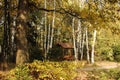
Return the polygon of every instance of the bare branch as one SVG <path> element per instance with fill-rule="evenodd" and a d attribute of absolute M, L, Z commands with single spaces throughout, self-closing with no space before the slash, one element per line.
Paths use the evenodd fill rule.
<path fill-rule="evenodd" d="M 31 6 L 38 10 L 50 12 L 54 12 L 54 11 L 61 14 L 68 14 L 68 15 L 73 17 L 79 19 L 85 20 L 85 18 L 83 18 L 79 17 L 76 13 L 72 13 L 72 12 L 61 7 L 56 9 L 49 9 L 41 8 L 37 6 L 33 3 L 29 3 L 29 6 Z"/>

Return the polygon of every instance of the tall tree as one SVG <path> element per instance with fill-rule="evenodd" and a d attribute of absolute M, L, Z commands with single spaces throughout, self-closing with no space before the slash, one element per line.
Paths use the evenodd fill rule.
<path fill-rule="evenodd" d="M 91 63 L 94 63 L 94 47 L 95 49 L 94 45 L 95 47 L 96 37 L 96 33 L 97 33 L 96 29 L 94 29 L 93 38 L 92 46 L 91 57 Z"/>
<path fill-rule="evenodd" d="M 27 24 L 29 16 L 29 13 L 28 8 L 29 10 L 28 5 L 28 0 L 19 0 L 18 9 L 17 25 L 16 29 L 17 31 L 16 35 L 17 41 L 16 40 L 17 44 L 16 42 L 17 46 L 16 60 L 16 64 L 22 64 L 29 61 L 29 57 L 28 46 L 28 42 L 26 36 L 27 38 L 27 29 L 28 25 Z"/>
<path fill-rule="evenodd" d="M 72 30 L 73 40 L 74 50 L 75 60 L 78 60 L 78 55 L 76 45 L 75 32 L 75 18 L 73 18 L 72 21 Z"/>
<path fill-rule="evenodd" d="M 44 25 L 45 25 L 44 32 L 45 30 L 44 37 L 44 53 L 45 55 L 44 56 L 46 60 L 47 56 L 47 12 L 45 12 L 45 17 L 44 15 L 45 19 L 43 20 L 45 20 Z M 48 1 L 44 0 L 44 7 L 46 10 L 47 6 L 47 2 Z"/>
<path fill-rule="evenodd" d="M 10 0 L 4 0 L 4 33 L 3 37 L 4 35 L 3 40 L 2 52 L 3 54 L 2 55 L 2 59 L 4 63 L 3 68 L 3 69 L 7 67 L 8 57 L 10 50 L 10 46 L 11 48 L 10 43 Z"/>
<path fill-rule="evenodd" d="M 88 64 L 90 61 L 90 57 L 89 52 L 89 48 L 88 44 L 89 46 L 88 37 L 88 31 L 87 27 L 85 27 L 85 31 L 86 39 L 86 48 L 87 58 Z"/>
<path fill-rule="evenodd" d="M 53 14 L 52 27 L 51 33 L 51 37 L 50 48 L 52 48 L 53 42 L 54 33 L 55 23 L 55 18 L 56 14 L 55 16 L 56 12 L 54 11 Z M 56 9 L 56 0 L 54 0 L 54 10 Z"/>
<path fill-rule="evenodd" d="M 85 27 L 83 30 L 82 37 L 81 50 L 81 60 L 83 60 L 84 52 L 85 39 Z"/>

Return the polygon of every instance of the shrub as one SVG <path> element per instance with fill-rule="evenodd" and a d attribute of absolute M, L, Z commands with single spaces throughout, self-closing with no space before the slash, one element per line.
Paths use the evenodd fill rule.
<path fill-rule="evenodd" d="M 118 46 L 114 46 L 113 49 L 113 54 L 115 61 L 116 61 L 120 62 L 120 45 L 116 45 Z"/>
<path fill-rule="evenodd" d="M 113 50 L 112 48 L 107 48 L 103 50 L 102 49 L 101 53 L 97 53 L 95 56 L 95 60 L 98 61 L 108 60 L 109 61 L 114 61 Z"/>
<path fill-rule="evenodd" d="M 24 66 L 19 66 L 14 69 L 11 71 L 10 72 L 8 75 L 7 80 L 71 80 L 76 76 L 75 67 L 73 62 L 57 62 L 41 61 L 36 61 L 38 60 L 34 61 L 33 63 L 22 65 Z"/>
<path fill-rule="evenodd" d="M 48 80 L 72 80 L 70 79 L 74 78 L 75 74 L 74 67 L 75 66 L 71 63 L 66 62 L 68 63 L 65 62 L 51 62 L 47 61 L 45 62 L 39 61 L 35 61 L 31 64 L 29 64 L 30 72 L 31 76 L 32 74 L 34 79 L 45 80 L 45 79 Z"/>
<path fill-rule="evenodd" d="M 8 75 L 6 80 L 34 80 L 31 78 L 33 77 L 29 75 L 29 68 L 27 66 L 23 65 L 19 66 L 18 65 L 15 69 L 11 70 L 9 74 Z"/>
<path fill-rule="evenodd" d="M 113 50 L 110 48 L 107 49 L 102 52 L 102 57 L 100 58 L 104 58 L 102 59 L 112 61 L 114 60 L 113 54 Z"/>

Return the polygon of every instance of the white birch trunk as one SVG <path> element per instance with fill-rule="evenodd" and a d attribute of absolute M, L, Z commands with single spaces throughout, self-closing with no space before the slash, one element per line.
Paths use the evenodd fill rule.
<path fill-rule="evenodd" d="M 94 49 L 96 38 L 96 33 L 97 33 L 96 29 L 94 29 L 93 40 L 92 45 L 91 58 L 91 63 L 94 63 Z"/>
<path fill-rule="evenodd" d="M 81 60 L 83 60 L 83 56 L 84 46 L 85 34 L 84 30 L 85 31 L 84 29 L 83 34 L 82 41 L 81 45 L 82 43 L 81 50 Z"/>
<path fill-rule="evenodd" d="M 73 18 L 72 23 L 72 30 L 73 40 L 74 50 L 75 60 L 78 60 L 78 55 L 76 49 L 76 48 L 75 35 L 74 24 L 75 18 Z"/>
<path fill-rule="evenodd" d="M 86 48 L 87 58 L 88 64 L 90 61 L 90 57 L 89 52 L 88 39 L 88 32 L 87 27 L 85 28 L 86 34 Z"/>
<path fill-rule="evenodd" d="M 13 23 L 13 27 L 11 29 L 11 54 L 13 57 L 14 53 L 14 45 L 15 41 L 14 43 L 15 37 L 15 32 L 16 34 L 15 30 L 16 22 L 16 18 L 14 18 Z"/>
<path fill-rule="evenodd" d="M 49 52 L 50 44 L 50 23 L 49 21 L 48 31 L 48 35 L 47 38 L 48 36 L 47 41 L 48 39 L 47 46 L 47 54 Z"/>
<path fill-rule="evenodd" d="M 78 20 L 78 28 L 77 32 L 78 30 L 77 42 L 79 43 L 78 46 L 78 54 L 82 53 L 81 52 L 81 20 Z"/>
<path fill-rule="evenodd" d="M 44 25 L 45 23 L 45 27 L 44 40 L 44 49 L 45 55 L 44 56 L 46 60 L 47 54 L 47 44 L 46 46 L 47 38 L 47 12 L 45 12 L 45 21 Z M 46 9 L 47 6 L 45 5 L 47 4 L 46 0 L 44 0 L 44 8 Z"/>
<path fill-rule="evenodd" d="M 53 13 L 53 19 L 52 24 L 51 37 L 50 44 L 50 48 L 52 48 L 53 43 L 53 39 L 54 35 L 52 34 L 54 34 L 55 22 L 55 13 L 56 15 L 55 10 Z M 56 6 L 56 0 L 54 0 L 54 10 L 57 8 L 55 8 Z"/>

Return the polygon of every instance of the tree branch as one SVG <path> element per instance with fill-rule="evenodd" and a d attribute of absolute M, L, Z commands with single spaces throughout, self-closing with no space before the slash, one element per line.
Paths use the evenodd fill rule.
<path fill-rule="evenodd" d="M 49 12 L 54 12 L 54 11 L 61 14 L 68 14 L 68 15 L 76 18 L 79 19 L 85 20 L 85 18 L 82 18 L 77 15 L 75 14 L 77 13 L 72 13 L 68 10 L 65 9 L 61 7 L 62 8 L 53 9 L 49 9 L 41 8 L 37 6 L 33 3 L 30 3 L 28 4 L 38 10 Z"/>

